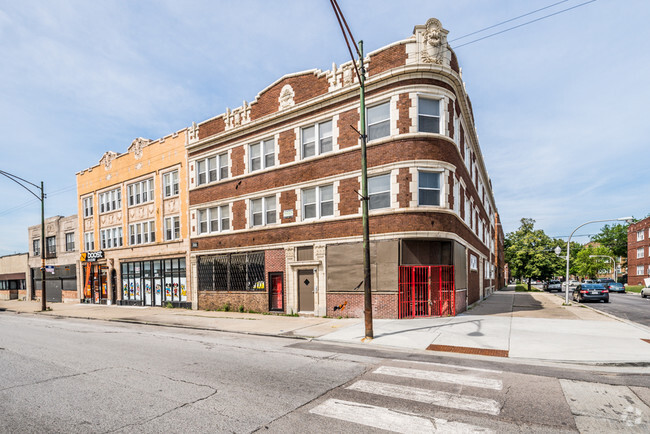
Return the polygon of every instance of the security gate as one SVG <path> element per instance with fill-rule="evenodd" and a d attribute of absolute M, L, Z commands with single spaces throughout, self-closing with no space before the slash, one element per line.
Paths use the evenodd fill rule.
<path fill-rule="evenodd" d="M 436 316 L 455 316 L 455 299 L 454 266 L 399 266 L 399 318 L 410 318 Z"/>

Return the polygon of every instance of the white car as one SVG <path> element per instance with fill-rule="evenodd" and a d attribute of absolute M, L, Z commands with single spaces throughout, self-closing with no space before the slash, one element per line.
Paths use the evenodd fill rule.
<path fill-rule="evenodd" d="M 641 289 L 641 295 L 644 299 L 645 298 L 649 296 L 650 296 L 650 289 L 649 287 L 645 287 Z"/>

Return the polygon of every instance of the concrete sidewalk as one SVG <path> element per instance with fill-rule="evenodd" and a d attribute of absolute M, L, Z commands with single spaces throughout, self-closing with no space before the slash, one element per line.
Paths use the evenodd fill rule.
<path fill-rule="evenodd" d="M 127 322 L 274 336 L 306 338 L 339 343 L 400 348 L 414 350 L 427 350 L 504 357 L 512 359 L 597 364 L 620 364 L 650 366 L 650 329 L 641 325 L 613 318 L 583 305 L 562 306 L 562 299 L 547 293 L 516 293 L 512 287 L 506 290 L 498 291 L 469 311 L 455 317 L 373 321 L 374 340 L 361 344 L 365 331 L 363 318 L 341 319 L 286 316 L 160 308 L 53 303 L 47 305 L 53 310 L 41 312 L 39 302 L 17 301 L 0 301 L 0 310 L 54 316 Z"/>

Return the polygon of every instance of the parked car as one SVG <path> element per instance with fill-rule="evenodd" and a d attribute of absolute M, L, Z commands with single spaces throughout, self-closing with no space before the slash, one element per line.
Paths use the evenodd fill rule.
<path fill-rule="evenodd" d="M 605 285 L 609 283 L 615 283 L 615 280 L 611 278 L 599 278 L 598 280 L 597 278 L 597 283 L 603 284 Z"/>
<path fill-rule="evenodd" d="M 604 283 L 604 287 L 609 290 L 610 294 L 612 292 L 617 292 L 624 293 L 626 292 L 625 287 L 622 283 L 610 282 L 606 283 Z"/>
<path fill-rule="evenodd" d="M 569 280 L 569 289 L 577 287 L 579 284 L 580 286 L 580 282 L 576 280 Z M 563 290 L 566 289 L 566 283 L 565 281 L 562 285 Z"/>
<path fill-rule="evenodd" d="M 575 288 L 573 292 L 573 300 L 577 302 L 592 301 L 603 301 L 608 304 L 609 300 L 609 292 L 603 285 L 599 284 L 589 284 L 583 283 Z"/>
<path fill-rule="evenodd" d="M 644 299 L 645 298 L 649 296 L 650 296 L 650 289 L 649 287 L 645 287 L 641 289 L 641 295 Z"/>
<path fill-rule="evenodd" d="M 550 291 L 548 292 L 559 291 L 557 292 L 562 291 L 562 289 L 561 282 L 558 280 L 550 280 L 545 290 Z"/>

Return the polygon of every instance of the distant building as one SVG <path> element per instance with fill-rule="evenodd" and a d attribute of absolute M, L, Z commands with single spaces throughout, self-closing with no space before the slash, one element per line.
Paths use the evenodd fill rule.
<path fill-rule="evenodd" d="M 628 228 L 628 283 L 632 285 L 644 285 L 644 278 L 650 278 L 650 216 L 636 223 L 631 224 Z"/>
<path fill-rule="evenodd" d="M 27 279 L 29 275 L 28 253 L 22 253 L 18 254 L 8 255 L 0 257 L 0 300 L 22 299 L 26 299 L 27 295 Z"/>
<path fill-rule="evenodd" d="M 124 154 L 106 151 L 97 165 L 77 173 L 77 188 L 79 204 L 78 230 L 81 255 L 77 258 L 79 266 L 79 300 L 90 303 L 157 306 L 190 307 L 197 302 L 190 292 L 187 264 L 189 245 L 187 214 L 187 179 L 186 170 L 185 129 L 157 140 L 135 139 Z"/>
<path fill-rule="evenodd" d="M 35 298 L 40 299 L 42 291 L 42 255 L 45 254 L 46 266 L 54 267 L 50 271 L 46 271 L 45 280 L 46 297 L 48 302 L 78 302 L 77 291 L 77 277 L 76 262 L 78 258 L 77 227 L 77 214 L 68 217 L 58 216 L 50 217 L 45 220 L 45 252 L 41 252 L 41 224 L 28 227 L 30 277 L 28 281 L 29 299 Z"/>
<path fill-rule="evenodd" d="M 313 70 L 286 75 L 262 90 L 253 101 L 192 126 L 188 131 L 189 224 L 191 268 L 200 310 L 227 306 L 249 310 L 336 316 L 363 316 L 362 225 L 360 193 L 361 167 L 359 85 L 352 61 L 327 71 Z M 370 53 L 365 57 L 371 254 L 374 316 L 381 319 L 457 314 L 504 284 L 503 238 L 491 184 L 476 134 L 472 106 L 465 88 L 456 56 L 447 43 L 447 32 L 437 19 L 415 27 L 413 35 Z"/>

